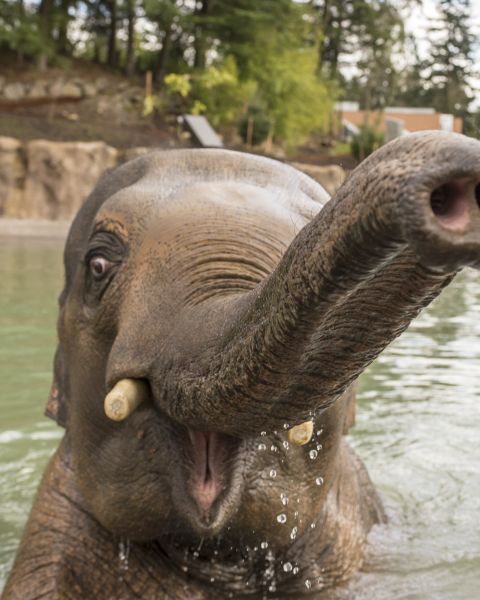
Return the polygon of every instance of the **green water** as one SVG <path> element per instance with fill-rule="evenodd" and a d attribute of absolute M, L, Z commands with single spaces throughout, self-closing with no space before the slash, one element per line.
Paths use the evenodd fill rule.
<path fill-rule="evenodd" d="M 372 531 L 370 549 L 365 571 L 351 585 L 351 596 L 357 600 L 470 600 L 480 597 L 480 388 L 480 275 L 470 271 L 463 274 L 363 376 L 357 414 L 357 423 L 350 440 L 366 462 L 372 477 L 384 497 L 390 517 L 390 524 Z M 42 414 L 51 380 L 51 366 L 55 342 L 56 298 L 61 286 L 61 244 L 57 242 L 0 239 L 0 512 L 0 590 L 12 560 L 40 475 L 62 432 Z"/>

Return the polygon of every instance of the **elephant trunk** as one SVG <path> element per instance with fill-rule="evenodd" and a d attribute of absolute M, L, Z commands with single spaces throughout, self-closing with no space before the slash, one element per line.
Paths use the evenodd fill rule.
<path fill-rule="evenodd" d="M 251 292 L 233 300 L 228 308 L 230 325 L 202 368 L 202 372 L 189 373 L 152 383 L 162 408 L 185 425 L 239 435 L 255 435 L 264 430 L 295 425 L 331 405 L 392 340 L 404 330 L 421 309 L 433 300 L 462 266 L 480 266 L 480 143 L 460 135 L 429 132 L 406 136 L 383 147 L 358 167 L 337 194 L 296 237 L 271 276 Z"/>

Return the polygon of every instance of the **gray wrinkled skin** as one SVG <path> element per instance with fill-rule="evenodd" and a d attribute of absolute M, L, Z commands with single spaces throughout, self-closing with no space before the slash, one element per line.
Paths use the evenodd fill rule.
<path fill-rule="evenodd" d="M 152 598 L 191 599 L 258 597 L 298 598 L 304 595 L 329 598 L 361 568 L 367 535 L 373 524 L 384 521 L 382 506 L 363 466 L 342 438 L 354 419 L 354 382 L 369 363 L 433 300 L 462 266 L 480 266 L 480 143 L 459 135 L 429 132 L 401 138 L 379 150 L 355 170 L 330 203 L 321 187 L 292 168 L 262 158 L 225 151 L 194 150 L 152 154 L 129 163 L 104 178 L 82 208 L 72 226 L 65 250 L 65 288 L 60 298 L 59 339 L 49 414 L 66 427 L 65 437 L 45 473 L 10 577 L 3 598 Z M 111 422 L 103 412 L 103 398 L 116 382 L 126 377 L 145 379 L 151 395 L 125 422 Z M 314 419 L 313 439 L 305 446 L 288 445 L 287 429 L 308 419 Z"/>

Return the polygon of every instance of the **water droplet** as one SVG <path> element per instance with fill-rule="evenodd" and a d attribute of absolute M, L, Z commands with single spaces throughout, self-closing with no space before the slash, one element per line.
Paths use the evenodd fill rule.
<path fill-rule="evenodd" d="M 287 517 L 285 513 L 280 513 L 282 514 L 277 515 L 277 522 L 283 524 L 287 521 Z"/>
<path fill-rule="evenodd" d="M 323 428 L 322 428 L 318 430 L 317 429 L 316 435 L 319 436 L 323 433 Z"/>
<path fill-rule="evenodd" d="M 310 526 L 313 530 L 316 526 L 316 525 L 313 521 Z"/>
<path fill-rule="evenodd" d="M 262 549 L 267 549 L 268 547 L 268 542 L 264 541 L 260 543 L 260 545 Z"/>
<path fill-rule="evenodd" d="M 322 444 L 317 444 L 316 448 L 317 448 L 318 451 L 321 451 L 323 447 Z"/>
<path fill-rule="evenodd" d="M 213 583 L 215 580 L 214 576 L 213 578 L 212 576 L 210 579 L 210 583 L 211 581 Z"/>
<path fill-rule="evenodd" d="M 285 572 L 289 572 L 292 571 L 293 567 L 291 563 L 289 562 L 287 562 L 283 564 L 283 569 Z"/>
<path fill-rule="evenodd" d="M 130 544 L 130 540 L 126 539 L 119 542 L 119 556 L 120 566 L 121 570 L 128 571 L 129 565 Z"/>
<path fill-rule="evenodd" d="M 307 589 L 310 589 L 311 587 L 311 583 L 309 579 L 306 579 L 305 581 L 305 585 Z"/>
<path fill-rule="evenodd" d="M 184 565 L 183 564 L 181 568 L 183 572 L 188 572 L 188 566 Z"/>
<path fill-rule="evenodd" d="M 289 428 L 289 424 L 288 423 L 284 423 L 283 425 L 283 429 L 286 430 Z"/>
<path fill-rule="evenodd" d="M 299 570 L 299 567 L 295 566 L 293 569 L 293 573 L 294 575 L 298 574 Z"/>
<path fill-rule="evenodd" d="M 284 506 L 287 506 L 288 504 L 288 497 L 285 493 L 281 493 L 280 495 L 281 501 Z"/>
<path fill-rule="evenodd" d="M 278 449 L 276 445 L 272 445 L 271 447 L 271 451 L 275 453 L 279 450 Z"/>
<path fill-rule="evenodd" d="M 262 431 L 260 435 L 262 436 L 266 436 L 266 431 Z"/>
<path fill-rule="evenodd" d="M 271 583 L 268 589 L 269 589 L 270 592 L 274 592 L 276 591 L 276 587 L 275 583 Z"/>
<path fill-rule="evenodd" d="M 323 485 L 324 481 L 324 479 L 320 476 L 315 479 L 315 484 L 319 486 Z"/>
<path fill-rule="evenodd" d="M 193 554 L 194 558 L 198 558 L 199 557 L 199 553 L 198 551 L 194 551 Z"/>
<path fill-rule="evenodd" d="M 266 445 L 264 443 L 260 443 L 259 445 L 258 443 L 258 450 L 261 451 L 265 451 L 266 449 Z"/>
<path fill-rule="evenodd" d="M 282 444 L 285 449 L 288 450 L 289 448 L 289 442 L 285 440 Z"/>
<path fill-rule="evenodd" d="M 318 451 L 314 449 L 312 449 L 311 451 L 310 449 L 309 455 L 310 459 L 314 460 L 316 459 L 318 455 Z"/>
<path fill-rule="evenodd" d="M 293 540 L 295 540 L 297 535 L 297 531 L 298 531 L 297 527 L 293 527 L 291 531 L 290 538 Z"/>
<path fill-rule="evenodd" d="M 294 513 L 294 518 L 296 519 L 298 517 L 299 513 L 300 512 L 296 511 Z"/>
<path fill-rule="evenodd" d="M 271 478 L 275 478 L 277 474 L 277 473 L 275 469 L 271 469 L 269 474 Z"/>

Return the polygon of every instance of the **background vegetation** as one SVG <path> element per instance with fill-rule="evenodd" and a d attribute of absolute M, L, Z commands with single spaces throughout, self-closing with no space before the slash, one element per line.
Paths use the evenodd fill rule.
<path fill-rule="evenodd" d="M 436 0 L 435 17 L 430 20 L 425 49 L 418 51 L 418 40 L 407 35 L 404 22 L 408 12 L 419 0 L 33 0 L 0 0 L 0 55 L 9 57 L 20 65 L 33 64 L 41 71 L 50 66 L 67 66 L 73 58 L 95 62 L 134 78 L 149 70 L 153 72 L 155 94 L 146 105 L 146 112 L 165 109 L 206 114 L 217 128 L 240 125 L 240 132 L 246 140 L 252 124 L 256 142 L 271 138 L 293 148 L 312 133 L 319 132 L 327 137 L 332 128 L 331 118 L 333 102 L 339 99 L 357 100 L 364 109 L 381 109 L 388 105 L 427 106 L 465 118 L 466 133 L 477 135 L 480 119 L 473 100 L 475 38 L 471 32 L 471 0 Z"/>

